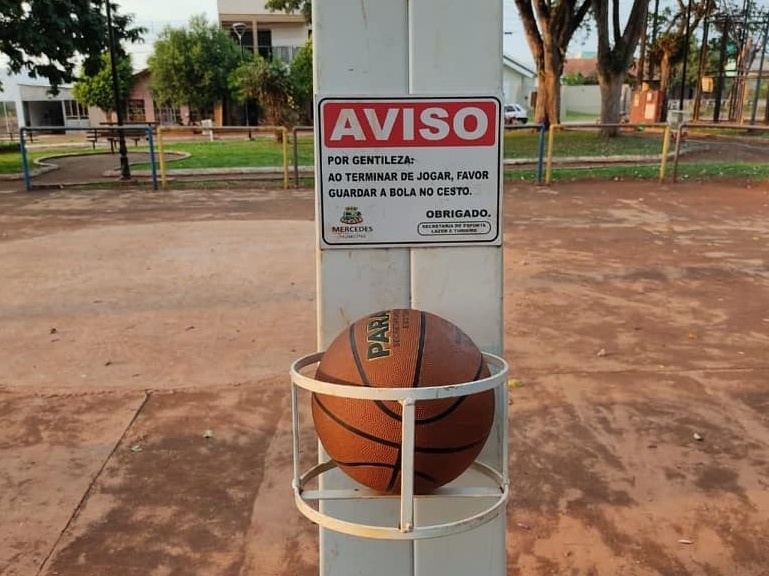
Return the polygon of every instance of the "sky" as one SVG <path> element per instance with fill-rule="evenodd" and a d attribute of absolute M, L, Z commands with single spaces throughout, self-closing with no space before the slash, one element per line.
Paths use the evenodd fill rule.
<path fill-rule="evenodd" d="M 136 23 L 149 29 L 144 45 L 135 46 L 131 49 L 135 70 L 145 67 L 146 59 L 152 52 L 152 40 L 167 25 L 178 27 L 184 26 L 192 15 L 203 14 L 211 21 L 217 20 L 217 9 L 216 0 L 117 0 L 121 14 L 133 13 L 136 18 Z M 506 53 L 526 64 L 532 64 L 532 59 L 513 0 L 504 0 L 504 48 Z"/>

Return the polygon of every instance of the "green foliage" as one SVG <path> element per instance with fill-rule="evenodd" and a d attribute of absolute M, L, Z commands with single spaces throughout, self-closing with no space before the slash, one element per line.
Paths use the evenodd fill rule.
<path fill-rule="evenodd" d="M 264 7 L 273 12 L 279 11 L 291 14 L 298 12 L 302 14 L 307 22 L 311 22 L 312 10 L 311 0 L 267 0 Z"/>
<path fill-rule="evenodd" d="M 313 80 L 313 55 L 312 42 L 308 41 L 297 53 L 295 58 L 291 64 L 290 72 L 293 94 L 293 99 L 298 110 L 302 112 L 303 117 L 303 122 L 310 123 L 312 119 L 312 110 L 314 89 Z"/>
<path fill-rule="evenodd" d="M 111 59 L 109 54 L 103 54 L 101 60 L 101 67 L 95 74 L 89 75 L 85 74 L 74 83 L 72 91 L 74 98 L 80 103 L 86 106 L 96 106 L 108 114 L 116 110 L 111 69 Z M 130 92 L 133 81 L 133 69 L 130 56 L 117 57 L 116 64 L 118 83 L 121 96 L 124 100 Z"/>
<path fill-rule="evenodd" d="M 104 0 L 0 0 L 0 53 L 8 57 L 8 68 L 13 74 L 25 70 L 33 77 L 43 77 L 49 80 L 54 94 L 61 84 L 73 81 L 75 77 L 76 57 L 81 56 L 84 60 L 84 67 L 90 72 L 98 70 L 100 56 L 108 48 L 108 30 L 106 21 L 105 4 Z M 140 42 L 147 29 L 132 26 L 133 16 L 117 14 L 117 5 L 111 4 L 113 27 L 117 43 L 124 40 L 131 42 Z"/>
<path fill-rule="evenodd" d="M 17 142 L 10 141 L 12 142 L 0 142 L 0 154 L 9 153 L 19 153 L 20 144 Z"/>
<path fill-rule="evenodd" d="M 216 102 L 226 97 L 228 93 L 228 77 L 241 61 L 241 53 L 237 45 L 229 34 L 214 23 L 209 24 L 204 15 L 191 17 L 188 28 L 178 28 L 166 27 L 160 34 L 154 46 L 154 54 L 147 60 L 151 74 L 151 90 L 156 101 L 181 106 L 186 104 L 194 115 L 202 115 L 210 112 Z"/>
<path fill-rule="evenodd" d="M 684 55 L 686 25 L 687 21 L 687 11 L 689 11 L 689 27 L 692 38 L 695 36 L 694 32 L 698 27 L 703 18 L 716 11 L 716 3 L 712 0 L 693 0 L 688 3 L 679 2 L 674 8 L 668 6 L 659 10 L 655 19 L 654 14 L 650 13 L 651 28 L 658 31 L 655 42 L 651 43 L 651 35 L 648 55 L 648 59 L 656 66 L 662 66 L 663 58 L 671 66 L 682 63 Z M 662 79 L 662 84 L 665 85 L 669 79 Z"/>
<path fill-rule="evenodd" d="M 293 88 L 288 66 L 279 60 L 268 61 L 256 54 L 252 59 L 244 62 L 233 72 L 230 78 L 230 85 L 237 100 L 241 102 L 250 99 L 258 100 L 262 107 L 265 124 L 276 126 L 293 124 Z"/>
<path fill-rule="evenodd" d="M 572 73 L 564 74 L 561 79 L 562 84 L 570 86 L 587 85 L 598 85 L 598 80 L 596 75 L 591 75 L 586 77 L 581 74 L 583 73 L 577 72 L 576 74 Z"/>

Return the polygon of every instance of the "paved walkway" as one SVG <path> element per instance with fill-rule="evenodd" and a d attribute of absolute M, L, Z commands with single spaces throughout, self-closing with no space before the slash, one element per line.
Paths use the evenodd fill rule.
<path fill-rule="evenodd" d="M 32 177 L 33 186 L 53 186 L 71 184 L 82 184 L 114 181 L 116 176 L 107 174 L 111 171 L 120 170 L 120 156 L 116 153 L 107 153 L 100 154 L 74 154 L 70 156 L 57 156 L 46 161 L 46 164 L 55 166 L 58 168 Z M 139 152 L 128 152 L 129 163 L 133 164 L 149 162 L 149 153 Z"/>

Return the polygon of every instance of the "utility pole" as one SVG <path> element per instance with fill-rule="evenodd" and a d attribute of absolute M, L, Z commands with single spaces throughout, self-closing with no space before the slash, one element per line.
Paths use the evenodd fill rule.
<path fill-rule="evenodd" d="M 739 39 L 735 80 L 733 84 L 730 96 L 730 109 L 729 120 L 742 123 L 743 119 L 743 104 L 748 63 L 752 40 L 750 36 L 750 24 L 749 17 L 751 9 L 751 0 L 745 0 L 743 7 L 742 24 L 738 38 Z"/>
<path fill-rule="evenodd" d="M 644 26 L 642 30 L 640 41 L 640 52 L 637 67 L 636 90 L 642 90 L 645 76 L 647 40 L 648 16 L 648 3 L 645 8 L 644 19 Z"/>
<path fill-rule="evenodd" d="M 237 37 L 239 43 L 241 55 L 241 60 L 245 63 L 245 55 L 243 45 L 243 36 L 248 29 L 248 25 L 242 22 L 237 22 L 232 24 L 231 28 Z M 248 136 L 250 141 L 252 138 L 252 134 L 250 128 L 250 124 L 248 104 L 248 99 L 246 98 L 244 102 L 244 117 L 246 126 L 249 127 Z"/>
<path fill-rule="evenodd" d="M 751 125 L 755 124 L 760 89 L 762 80 L 765 55 L 767 47 L 767 42 L 769 35 L 769 18 L 767 18 L 764 29 L 758 72 L 754 92 L 750 122 Z"/>
<path fill-rule="evenodd" d="M 112 24 L 111 11 L 111 0 L 106 0 L 106 15 L 108 30 L 108 49 L 110 60 L 113 91 L 113 95 L 115 103 L 120 163 L 120 180 L 131 180 L 130 166 L 128 161 L 125 134 L 122 129 L 123 123 L 123 106 L 118 77 L 116 58 L 114 31 Z"/>
<path fill-rule="evenodd" d="M 685 32 L 685 41 L 683 59 L 682 73 L 680 94 L 679 103 L 679 112 L 681 115 L 680 120 L 683 121 L 685 89 L 687 82 L 686 76 L 687 74 L 687 69 L 691 31 L 690 21 L 691 17 L 692 0 L 688 0 L 686 13 Z"/>
<path fill-rule="evenodd" d="M 719 122 L 722 96 L 725 72 L 726 56 L 730 25 L 730 19 L 728 15 L 724 17 L 723 24 L 723 28 L 720 46 L 718 73 L 716 88 L 716 97 L 714 111 L 714 122 Z"/>
<path fill-rule="evenodd" d="M 710 0 L 706 8 L 706 13 L 704 18 L 702 44 L 701 44 L 699 58 L 697 78 L 695 89 L 695 96 L 693 112 L 693 120 L 700 120 L 702 92 L 703 71 L 707 63 L 709 31 L 710 13 L 712 9 L 712 0 Z"/>
<path fill-rule="evenodd" d="M 654 47 L 656 43 L 658 31 L 658 22 L 659 4 L 659 0 L 655 0 L 655 4 L 652 25 L 652 30 L 651 47 Z M 649 58 L 649 72 L 648 77 L 650 85 L 654 80 L 654 75 L 655 71 L 654 60 L 653 58 Z"/>

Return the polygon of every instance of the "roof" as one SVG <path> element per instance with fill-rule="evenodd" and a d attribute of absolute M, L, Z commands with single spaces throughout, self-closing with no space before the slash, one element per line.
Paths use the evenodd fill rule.
<path fill-rule="evenodd" d="M 506 67 L 511 69 L 521 75 L 529 78 L 533 78 L 536 76 L 535 71 L 518 60 L 512 56 L 505 54 L 503 56 L 503 65 Z"/>
<path fill-rule="evenodd" d="M 571 57 L 567 56 L 563 71 L 564 75 L 569 74 L 575 75 L 580 74 L 585 78 L 597 75 L 597 58 L 591 57 L 592 58 Z"/>

